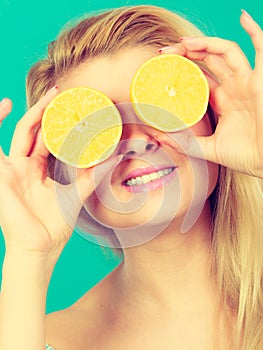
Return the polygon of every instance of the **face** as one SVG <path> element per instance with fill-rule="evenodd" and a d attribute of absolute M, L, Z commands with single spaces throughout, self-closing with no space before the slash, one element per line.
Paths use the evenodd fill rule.
<path fill-rule="evenodd" d="M 198 212 L 197 207 L 201 211 L 204 204 L 216 184 L 218 175 L 218 166 L 201 160 L 191 158 L 179 151 L 180 145 L 175 140 L 180 133 L 166 134 L 140 122 L 135 113 L 130 102 L 130 87 L 132 79 L 137 69 L 147 60 L 157 55 L 155 49 L 145 48 L 134 48 L 125 50 L 116 55 L 103 57 L 95 59 L 91 62 L 83 64 L 73 70 L 59 82 L 60 88 L 64 90 L 79 86 L 86 86 L 94 88 L 104 93 L 115 103 L 121 114 L 123 122 L 123 135 L 116 152 L 123 155 L 123 159 L 109 176 L 105 177 L 101 184 L 92 195 L 88 201 L 87 208 L 97 220 L 107 226 L 115 228 L 142 228 L 165 227 L 172 222 L 182 222 L 189 213 L 189 208 L 192 207 L 193 211 Z M 212 132 L 208 116 L 206 114 L 203 119 L 187 131 L 196 135 L 210 135 Z"/>

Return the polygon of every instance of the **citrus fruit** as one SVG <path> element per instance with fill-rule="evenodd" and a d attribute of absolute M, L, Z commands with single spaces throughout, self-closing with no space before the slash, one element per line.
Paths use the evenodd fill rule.
<path fill-rule="evenodd" d="M 139 118 L 145 123 L 153 127 L 166 132 L 172 132 L 184 129 L 193 125 L 202 119 L 207 109 L 209 97 L 209 86 L 206 78 L 201 69 L 192 61 L 180 55 L 169 54 L 165 54 L 154 57 L 147 61 L 138 69 L 133 78 L 131 86 L 131 99 L 135 111 Z"/>
<path fill-rule="evenodd" d="M 91 167 L 103 161 L 111 155 L 115 150 L 121 137 L 122 131 L 122 120 L 119 112 L 112 101 L 104 94 L 88 87 L 77 87 L 65 91 L 56 96 L 49 104 L 44 112 L 42 120 L 42 131 L 44 143 L 51 154 L 61 161 L 78 168 L 86 168 Z"/>

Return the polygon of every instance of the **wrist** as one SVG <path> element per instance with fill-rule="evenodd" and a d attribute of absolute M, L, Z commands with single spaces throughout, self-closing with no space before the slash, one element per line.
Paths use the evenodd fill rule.
<path fill-rule="evenodd" d="M 34 251 L 25 250 L 18 247 L 9 247 L 6 251 L 3 264 L 3 279 L 6 278 L 10 279 L 12 275 L 13 276 L 23 276 L 24 279 L 38 281 L 42 284 L 48 286 L 51 276 L 59 255 L 58 253 L 50 253 Z"/>
<path fill-rule="evenodd" d="M 0 304 L 0 348 L 11 349 L 21 348 L 25 349 L 27 345 L 30 349 L 43 347 L 40 344 L 44 343 L 44 329 L 47 291 L 50 278 L 54 264 L 51 263 L 51 256 L 39 252 L 27 251 L 20 249 L 9 249 L 9 247 L 6 252 L 3 265 L 3 269 Z"/>

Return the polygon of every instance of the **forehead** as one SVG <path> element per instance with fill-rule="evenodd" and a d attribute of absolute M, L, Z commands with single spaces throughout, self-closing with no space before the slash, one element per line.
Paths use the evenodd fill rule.
<path fill-rule="evenodd" d="M 126 49 L 110 56 L 104 56 L 92 59 L 92 62 L 86 62 L 73 69 L 59 81 L 60 89 L 61 91 L 78 86 L 87 86 L 99 90 L 105 94 L 116 103 L 126 102 L 130 102 L 130 87 L 132 79 L 136 71 L 144 62 L 158 54 L 157 49 L 146 47 Z"/>

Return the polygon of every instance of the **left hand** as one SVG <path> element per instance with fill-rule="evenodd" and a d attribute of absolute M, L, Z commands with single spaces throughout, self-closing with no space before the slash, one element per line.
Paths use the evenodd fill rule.
<path fill-rule="evenodd" d="M 215 132 L 210 136 L 199 136 L 194 138 L 200 145 L 205 159 L 244 173 L 258 177 L 263 178 L 263 32 L 260 26 L 244 11 L 241 16 L 241 25 L 251 37 L 256 53 L 255 66 L 254 71 L 250 66 L 247 58 L 236 43 L 218 38 L 205 37 L 191 38 L 182 38 L 181 43 L 167 49 L 163 53 L 174 53 L 183 55 L 189 59 L 203 61 L 219 81 L 216 81 L 207 75 L 211 92 L 210 103 L 218 117 L 218 123 Z M 194 146 L 195 142 L 190 142 L 189 147 L 184 150 L 191 156 L 200 157 L 200 152 Z"/>

